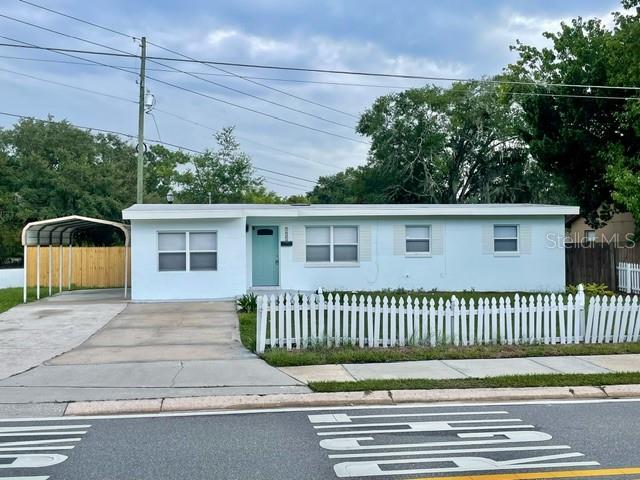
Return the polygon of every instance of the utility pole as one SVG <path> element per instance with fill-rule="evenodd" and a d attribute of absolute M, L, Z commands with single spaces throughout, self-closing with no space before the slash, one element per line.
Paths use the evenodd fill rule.
<path fill-rule="evenodd" d="M 146 51 L 146 37 L 141 37 L 141 60 L 140 67 L 139 90 L 138 128 L 138 140 L 137 163 L 137 203 L 142 204 L 144 200 L 144 183 L 143 178 L 144 174 L 143 170 L 144 166 L 144 126 L 145 104 L 145 73 Z"/>

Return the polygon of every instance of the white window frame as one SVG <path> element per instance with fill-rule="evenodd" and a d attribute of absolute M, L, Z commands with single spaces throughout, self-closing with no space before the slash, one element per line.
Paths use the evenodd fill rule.
<path fill-rule="evenodd" d="M 405 255 L 411 257 L 427 257 L 431 256 L 432 250 L 432 228 L 431 224 L 405 224 L 404 246 L 405 250 Z M 429 244 L 429 249 L 424 252 L 409 252 L 407 249 L 407 242 L 411 240 L 428 240 Z M 413 237 L 408 237 L 408 229 L 411 227 L 427 228 L 428 232 L 428 236 L 423 238 Z"/>
<path fill-rule="evenodd" d="M 323 266 L 334 266 L 338 267 L 343 266 L 355 266 L 359 265 L 360 259 L 360 247 L 359 243 L 360 239 L 359 225 L 322 225 L 305 225 L 305 265 L 310 267 Z M 311 261 L 307 260 L 306 246 L 325 246 L 329 245 L 329 250 L 330 256 L 329 261 Z M 336 244 L 334 241 L 334 228 L 356 228 L 356 243 L 340 243 Z M 308 242 L 306 233 L 308 228 L 329 228 L 329 243 L 310 243 Z M 335 261 L 334 256 L 334 246 L 356 246 L 356 261 Z"/>
<path fill-rule="evenodd" d="M 201 272 L 205 273 L 218 271 L 218 230 L 206 230 L 160 230 L 156 232 L 156 247 L 157 257 L 156 268 L 157 272 L 162 273 L 191 272 Z M 216 235 L 216 246 L 215 250 L 191 250 L 190 245 L 190 235 L 193 233 L 207 233 Z M 164 253 L 185 253 L 185 270 L 160 270 L 160 255 Z M 216 268 L 205 270 L 201 269 L 195 270 L 191 270 L 191 263 L 190 261 L 191 253 L 216 253 Z M 160 250 L 159 245 L 160 234 L 185 234 L 185 250 Z"/>
<path fill-rule="evenodd" d="M 498 224 L 493 224 L 492 231 L 492 246 L 495 256 L 516 256 L 520 254 L 520 225 L 511 223 Z M 495 251 L 495 240 L 516 240 L 516 250 L 510 251 Z M 495 231 L 495 227 L 516 227 L 516 237 L 496 237 Z"/>
<path fill-rule="evenodd" d="M 589 242 L 596 242 L 597 238 L 596 234 L 596 230 L 592 229 L 585 229 L 584 232 L 584 241 Z M 590 234 L 592 234 L 592 238 L 589 238 Z"/>

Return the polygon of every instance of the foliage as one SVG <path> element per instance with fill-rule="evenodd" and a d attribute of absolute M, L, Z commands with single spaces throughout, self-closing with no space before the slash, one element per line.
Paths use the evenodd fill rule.
<path fill-rule="evenodd" d="M 611 291 L 606 284 L 586 283 L 584 286 L 584 291 L 586 296 L 614 296 L 615 292 Z M 566 293 L 575 295 L 577 292 L 577 286 L 573 285 L 567 285 L 566 289 Z"/>
<path fill-rule="evenodd" d="M 597 96 L 638 97 L 634 90 L 566 87 L 547 87 L 517 84 L 511 86 L 508 93 L 517 97 L 524 114 L 520 137 L 529 145 L 532 155 L 538 159 L 542 168 L 561 177 L 576 197 L 590 225 L 597 227 L 610 218 L 616 207 L 614 201 L 630 209 L 638 222 L 640 215 L 637 198 L 638 186 L 636 174 L 640 171 L 640 130 L 638 126 L 638 100 L 603 99 Z M 512 80 L 545 84 L 594 85 L 638 85 L 640 78 L 640 57 L 636 54 L 640 46 L 640 13 L 636 8 L 628 13 L 617 12 L 614 17 L 614 26 L 611 30 L 599 19 L 584 20 L 580 17 L 562 25 L 558 33 L 547 32 L 543 35 L 551 42 L 551 47 L 539 48 L 517 42 L 513 48 L 519 55 L 518 61 L 506 69 L 507 77 Z M 622 7 L 630 9 L 638 5 L 638 0 L 629 0 L 622 3 Z"/>
<path fill-rule="evenodd" d="M 253 313 L 257 311 L 257 296 L 252 292 L 248 292 L 239 297 L 236 302 L 238 307 L 242 312 L 249 313 Z"/>
<path fill-rule="evenodd" d="M 379 379 L 338 382 L 310 382 L 309 387 L 315 392 L 375 391 L 384 390 L 439 389 L 497 388 L 552 387 L 589 386 L 600 386 L 626 384 L 634 384 L 640 382 L 640 373 L 636 372 L 585 374 L 539 374 L 511 375 L 481 378 L 441 379 Z"/>
<path fill-rule="evenodd" d="M 347 169 L 333 176 L 320 178 L 318 186 L 310 193 L 310 198 L 316 203 L 424 203 L 531 202 L 558 203 L 569 200 L 562 182 L 553 175 L 543 171 L 529 153 L 528 146 L 518 138 L 518 127 L 522 122 L 522 114 L 513 101 L 506 101 L 500 90 L 485 82 L 454 83 L 450 88 L 428 87 L 413 89 L 380 97 L 361 118 L 357 128 L 358 132 L 371 138 L 372 143 L 367 166 Z"/>
<path fill-rule="evenodd" d="M 255 313 L 239 313 L 239 324 L 240 336 L 242 344 L 251 351 L 255 353 L 256 347 L 256 317 Z"/>
<path fill-rule="evenodd" d="M 48 218 L 75 214 L 112 220 L 120 220 L 122 210 L 136 201 L 136 148 L 114 135 L 93 134 L 64 121 L 21 120 L 9 129 L 0 129 L 0 242 L 0 258 L 21 256 L 20 231 L 27 222 Z M 216 137 L 220 145 L 219 150 L 195 156 L 179 151 L 171 151 L 159 145 L 150 146 L 144 156 L 145 203 L 165 203 L 168 191 L 174 191 L 178 200 L 204 203 L 208 201 L 208 192 L 212 192 L 212 201 L 221 202 L 243 201 L 261 203 L 281 202 L 280 197 L 264 188 L 262 178 L 254 176 L 249 157 L 241 151 L 233 136 L 233 128 L 222 129 Z M 99 245 L 107 245 L 122 241 L 111 229 L 92 229 L 76 240 Z"/>
<path fill-rule="evenodd" d="M 227 127 L 213 135 L 218 145 L 218 150 L 207 150 L 202 155 L 192 155 L 190 169 L 180 176 L 179 181 L 181 187 L 177 193 L 178 201 L 186 203 L 205 203 L 209 201 L 209 194 L 212 203 L 241 203 L 245 202 L 266 203 L 271 203 L 279 200 L 277 196 L 268 193 L 262 184 L 262 179 L 255 175 L 249 156 L 240 150 L 240 145 L 235 138 L 232 127 Z"/>

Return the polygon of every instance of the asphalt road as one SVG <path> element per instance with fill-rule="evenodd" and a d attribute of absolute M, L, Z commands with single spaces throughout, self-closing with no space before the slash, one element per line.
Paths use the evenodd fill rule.
<path fill-rule="evenodd" d="M 640 479 L 640 401 L 584 401 L 574 402 L 402 406 L 398 407 L 352 407 L 326 409 L 153 415 L 47 419 L 0 419 L 0 479 L 59 480 L 256 479 L 296 479 L 368 478 L 377 479 L 432 478 L 445 477 L 450 479 L 581 478 Z"/>

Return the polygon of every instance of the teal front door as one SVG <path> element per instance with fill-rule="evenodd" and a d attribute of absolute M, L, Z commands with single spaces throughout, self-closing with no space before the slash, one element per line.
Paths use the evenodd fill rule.
<path fill-rule="evenodd" d="M 279 231 L 277 226 L 252 226 L 252 272 L 253 286 L 279 286 Z"/>

